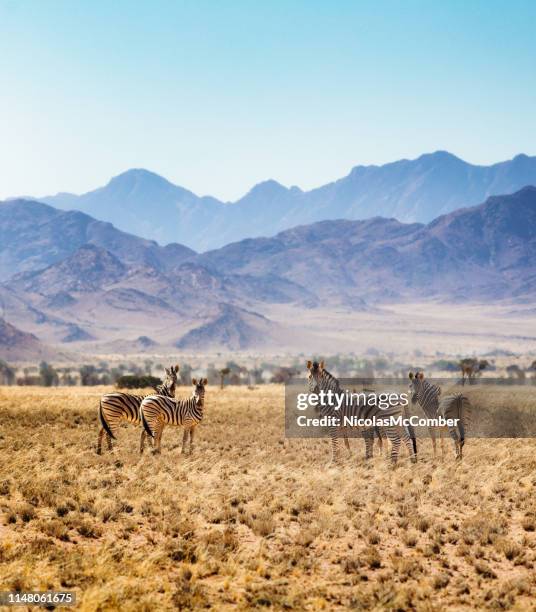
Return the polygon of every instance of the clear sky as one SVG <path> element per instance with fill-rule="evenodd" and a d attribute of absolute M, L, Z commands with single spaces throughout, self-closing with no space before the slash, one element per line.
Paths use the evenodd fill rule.
<path fill-rule="evenodd" d="M 471 162 L 485 164 L 509 158 L 520 152 L 536 155 L 536 3 L 532 0 L 358 1 L 202 1 L 0 0 L 0 197 L 24 194 L 37 196 L 64 191 L 83 192 L 106 183 L 110 177 L 132 167 L 145 167 L 201 195 L 208 194 L 227 200 L 237 198 L 262 179 L 273 178 L 285 184 L 311 188 L 347 174 L 353 165 L 386 162 L 444 148 Z"/>

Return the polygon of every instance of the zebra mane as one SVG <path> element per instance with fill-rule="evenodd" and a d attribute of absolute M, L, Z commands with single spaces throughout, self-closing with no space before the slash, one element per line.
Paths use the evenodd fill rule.
<path fill-rule="evenodd" d="M 337 390 L 340 390 L 340 383 L 338 379 L 333 375 L 325 369 L 323 371 L 323 375 L 325 375 L 326 376 L 328 380 L 335 383 L 337 387 Z"/>

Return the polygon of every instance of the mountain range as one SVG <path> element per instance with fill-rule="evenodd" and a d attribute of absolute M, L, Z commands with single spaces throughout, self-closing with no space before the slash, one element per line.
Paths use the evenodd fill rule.
<path fill-rule="evenodd" d="M 179 243 L 198 251 L 218 248 L 241 239 L 272 235 L 295 226 L 332 219 L 360 220 L 380 216 L 406 222 L 428 223 L 439 216 L 460 208 L 479 204 L 489 196 L 512 193 L 527 185 L 536 185 L 536 158 L 521 154 L 510 160 L 487 166 L 472 165 L 445 151 L 438 151 L 412 160 L 401 160 L 383 165 L 356 166 L 343 178 L 309 191 L 303 191 L 296 186 L 288 188 L 273 180 L 262 182 L 237 201 L 224 203 L 213 197 L 200 197 L 152 172 L 142 169 L 129 170 L 111 179 L 107 185 L 81 195 L 63 193 L 38 199 L 59 209 L 81 211 L 95 218 L 113 223 L 118 229 L 164 244 Z"/>
<path fill-rule="evenodd" d="M 200 254 L 177 243 L 161 247 L 157 243 L 123 232 L 82 212 L 60 211 L 46 204 L 24 199 L 0 203 L 0 268 L 4 281 L 0 286 L 0 304 L 8 323 L 50 345 L 63 345 L 95 352 L 179 350 L 237 350 L 287 346 L 295 341 L 300 322 L 299 313 L 314 310 L 376 311 L 391 303 L 431 299 L 442 302 L 478 301 L 484 304 L 500 300 L 530 302 L 536 295 L 536 188 L 528 186 L 511 195 L 494 196 L 479 205 L 444 214 L 429 223 L 404 223 L 392 218 L 375 217 L 365 220 L 332 220 L 297 226 L 267 238 L 249 238 Z M 293 308 L 294 317 L 275 320 L 270 313 L 279 306 Z M 31 338 L 23 337 L 24 344 L 31 346 Z"/>

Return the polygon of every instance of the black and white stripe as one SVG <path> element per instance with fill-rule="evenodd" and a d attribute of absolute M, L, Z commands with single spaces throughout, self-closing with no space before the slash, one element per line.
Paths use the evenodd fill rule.
<path fill-rule="evenodd" d="M 129 422 L 137 425 L 141 422 L 140 413 L 140 408 L 143 400 L 147 395 L 142 396 L 120 392 L 104 394 L 100 399 L 99 410 L 99 421 L 101 425 L 98 436 L 97 449 L 97 454 L 101 454 L 102 450 L 102 437 L 106 434 L 108 449 L 112 451 L 112 439 L 116 439 L 116 434 L 122 422 Z M 163 383 L 155 387 L 155 391 L 160 395 L 168 397 L 174 397 L 177 380 L 177 376 L 179 369 L 179 364 L 165 369 L 166 377 Z"/>
<path fill-rule="evenodd" d="M 454 443 L 456 455 L 456 459 L 462 460 L 462 450 L 465 443 L 466 432 L 469 426 L 470 420 L 471 405 L 469 399 L 461 393 L 456 393 L 443 397 L 439 403 L 438 413 L 447 420 L 457 420 L 457 426 L 447 426 L 450 435 Z"/>
<path fill-rule="evenodd" d="M 194 429 L 200 423 L 203 418 L 205 387 L 208 383 L 206 378 L 198 381 L 194 378 L 191 382 L 194 386 L 192 397 L 186 400 L 180 400 L 167 397 L 153 395 L 145 398 L 141 404 L 140 411 L 143 427 L 140 443 L 140 453 L 143 453 L 146 435 L 155 439 L 155 452 L 159 453 L 161 449 L 161 438 L 165 425 L 184 426 L 182 452 L 186 453 L 186 444 L 189 436 L 190 442 L 189 449 L 191 454 L 193 450 Z"/>
<path fill-rule="evenodd" d="M 390 417 L 398 418 L 406 416 L 401 405 L 392 405 L 384 410 L 378 406 L 355 402 L 343 402 L 340 409 L 336 410 L 334 406 L 324 405 L 320 407 L 321 416 L 337 416 L 343 421 L 345 417 L 359 419 L 380 419 L 384 420 Z M 319 363 L 310 361 L 306 363 L 309 371 L 309 392 L 316 393 L 323 391 L 331 391 L 335 394 L 345 393 L 340 386 L 338 379 L 325 370 L 323 361 Z M 379 427 L 391 442 L 391 462 L 396 465 L 400 448 L 401 440 L 403 440 L 409 452 L 412 461 L 416 461 L 416 439 L 410 435 L 404 427 L 393 425 Z M 332 460 L 337 463 L 340 459 L 339 440 L 339 427 L 334 426 L 328 428 L 332 446 Z M 366 460 L 372 457 L 374 434 L 375 427 L 364 427 L 360 429 L 365 440 Z"/>
<path fill-rule="evenodd" d="M 465 441 L 465 433 L 469 422 L 470 404 L 469 400 L 463 394 L 454 394 L 440 398 L 441 390 L 439 386 L 431 383 L 425 379 L 423 372 L 418 372 L 414 375 L 410 371 L 410 391 L 412 395 L 412 403 L 418 403 L 428 419 L 436 419 L 440 416 L 447 420 L 457 419 L 457 426 L 447 427 L 455 445 L 457 459 L 462 459 L 462 451 Z M 428 428 L 433 445 L 434 455 L 436 454 L 436 428 L 440 434 L 441 446 L 443 452 L 443 440 L 440 427 L 429 426 Z"/>
<path fill-rule="evenodd" d="M 418 403 L 428 419 L 438 419 L 439 398 L 441 393 L 440 387 L 425 380 L 423 372 L 409 373 L 411 400 L 413 404 Z M 430 425 L 428 429 L 430 437 L 432 441 L 434 455 L 436 455 L 436 433 L 439 434 L 443 453 L 443 439 L 441 429 Z"/>

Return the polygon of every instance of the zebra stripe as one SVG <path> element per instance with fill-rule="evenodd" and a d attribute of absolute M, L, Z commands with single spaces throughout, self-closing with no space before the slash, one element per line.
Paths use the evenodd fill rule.
<path fill-rule="evenodd" d="M 462 459 L 462 449 L 465 442 L 465 431 L 469 422 L 471 404 L 467 397 L 459 393 L 450 395 L 440 399 L 441 388 L 425 380 L 423 372 L 418 372 L 414 375 L 410 371 L 410 390 L 412 394 L 412 403 L 418 402 L 428 418 L 436 418 L 440 416 L 446 419 L 458 419 L 458 426 L 447 427 L 455 445 L 457 459 Z M 435 430 L 438 428 L 441 436 L 441 428 L 428 427 L 433 446 L 434 456 L 436 452 Z M 443 438 L 441 437 L 441 445 L 443 451 Z"/>
<path fill-rule="evenodd" d="M 148 395 L 142 396 L 118 392 L 105 394 L 101 397 L 99 405 L 99 419 L 101 427 L 99 431 L 97 445 L 97 454 L 101 454 L 102 450 L 102 438 L 106 434 L 108 449 L 112 451 L 112 439 L 116 439 L 116 433 L 121 423 L 125 421 L 136 424 L 140 424 L 140 408 L 143 400 Z M 155 388 L 157 393 L 168 397 L 174 397 L 179 365 L 166 368 L 166 377 L 163 383 Z"/>
<path fill-rule="evenodd" d="M 342 423 L 345 417 L 360 419 L 371 419 L 375 417 L 379 419 L 404 416 L 401 405 L 393 405 L 386 409 L 382 409 L 375 405 L 362 404 L 355 402 L 349 403 L 343 402 L 341 409 L 336 411 L 334 406 L 328 406 L 324 405 L 320 407 L 321 416 L 340 416 Z M 309 370 L 309 392 L 316 393 L 323 391 L 331 391 L 335 394 L 343 393 L 338 380 L 324 368 L 324 363 L 308 362 L 307 366 Z M 396 426 L 384 426 L 379 428 L 384 432 L 391 443 L 391 460 L 393 464 L 397 464 L 401 438 L 407 447 L 412 461 L 416 461 L 416 440 L 409 435 L 405 428 Z M 337 463 L 340 459 L 338 431 L 340 427 L 331 425 L 328 429 L 332 445 L 332 460 Z M 375 427 L 362 428 L 365 444 L 365 458 L 369 460 L 372 456 L 374 433 Z"/>
<path fill-rule="evenodd" d="M 446 419 L 458 419 L 457 426 L 448 426 L 449 433 L 454 443 L 457 461 L 462 459 L 462 450 L 465 443 L 465 438 L 466 432 L 469 426 L 470 418 L 471 404 L 468 398 L 460 393 L 446 396 L 440 400 L 438 413 Z"/>
<path fill-rule="evenodd" d="M 189 447 L 190 455 L 193 451 L 193 445 L 194 429 L 203 419 L 205 388 L 207 384 L 207 378 L 198 381 L 192 378 L 193 390 L 192 397 L 186 400 L 178 400 L 173 398 L 153 395 L 147 397 L 141 402 L 140 412 L 143 428 L 140 443 L 140 454 L 143 453 L 146 436 L 155 439 L 155 452 L 160 454 L 162 433 L 165 425 L 184 426 L 182 452 L 186 453 L 186 444 L 189 436 L 190 442 Z"/>
<path fill-rule="evenodd" d="M 424 372 L 416 372 L 415 375 L 411 371 L 409 374 L 410 384 L 410 392 L 412 396 L 411 400 L 413 404 L 418 403 L 421 407 L 427 418 L 434 419 L 438 418 L 439 401 L 439 397 L 441 393 L 440 387 L 431 383 L 424 379 Z M 434 455 L 436 455 L 436 429 L 439 434 L 443 453 L 443 439 L 441 435 L 441 429 L 429 425 L 428 429 L 430 437 L 432 441 Z"/>

